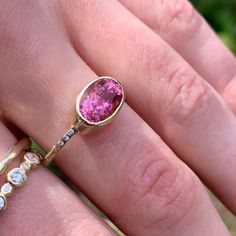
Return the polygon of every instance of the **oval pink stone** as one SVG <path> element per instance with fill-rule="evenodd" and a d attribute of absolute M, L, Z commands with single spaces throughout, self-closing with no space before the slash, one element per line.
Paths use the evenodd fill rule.
<path fill-rule="evenodd" d="M 81 114 L 84 119 L 90 122 L 97 123 L 102 121 L 106 119 L 112 115 L 116 110 L 119 106 L 122 101 L 123 96 L 124 96 L 122 87 L 118 82 L 111 78 L 102 78 L 97 80 L 88 87 L 83 94 L 77 106 Z"/>

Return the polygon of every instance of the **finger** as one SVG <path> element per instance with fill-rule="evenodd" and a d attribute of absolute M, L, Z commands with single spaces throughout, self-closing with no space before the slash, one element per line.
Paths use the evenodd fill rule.
<path fill-rule="evenodd" d="M 235 178 L 236 154 L 234 142 L 236 138 L 236 122 L 234 116 L 218 94 L 174 51 L 160 38 L 138 20 L 116 1 L 108 2 L 100 1 L 80 2 L 64 2 L 65 16 L 69 23 L 68 28 L 77 51 L 98 74 L 110 74 L 124 83 L 128 94 L 127 98 L 128 102 L 162 137 L 177 154 L 197 172 L 209 187 L 216 192 L 221 200 L 236 214 L 236 186 L 229 184 Z"/>
<path fill-rule="evenodd" d="M 135 115 L 127 106 L 124 111 L 117 119 L 112 126 L 104 130 L 99 134 L 93 137 L 88 137 L 82 140 L 74 139 L 68 149 L 60 153 L 57 163 L 65 173 L 81 187 L 111 218 L 118 225 L 129 235 L 184 235 L 229 235 L 225 227 L 211 203 L 207 194 L 200 182 L 192 172 L 182 163 L 177 158 L 146 124 L 140 118 L 133 116 Z M 45 125 L 41 128 L 42 136 L 35 131 L 38 122 L 32 122 L 30 126 L 33 128 L 26 127 L 45 147 L 49 147 L 49 143 L 53 144 L 54 140 L 45 139 L 49 129 L 58 137 L 66 127 L 62 126 L 61 129 L 54 129 Z M 61 112 L 64 112 L 62 107 L 58 104 L 54 104 L 59 108 Z M 40 112 L 49 110 L 45 106 Z M 66 153 L 68 157 L 66 161 L 63 157 Z M 127 129 L 132 130 L 127 136 Z M 46 115 L 40 119 L 47 120 Z M 132 135 L 132 142 L 128 139 Z"/>
<path fill-rule="evenodd" d="M 100 134 L 82 139 L 75 137 L 63 151 L 68 155 L 65 160 L 62 151 L 56 161 L 67 175 L 71 177 L 126 233 L 133 235 L 229 235 L 226 230 L 197 177 L 174 155 L 157 135 L 126 105 L 117 120 L 109 127 L 103 130 Z M 60 33 L 46 21 L 44 26 L 43 17 L 33 10 L 34 19 L 40 19 L 40 27 L 36 29 L 34 20 L 30 21 L 25 37 L 29 40 L 28 46 L 22 41 L 15 42 L 14 48 L 19 52 L 19 57 L 7 58 L 11 65 L 4 65 L 0 62 L 3 77 L 0 95 L 0 100 L 5 114 L 19 125 L 28 133 L 35 137 L 48 150 L 67 128 L 73 119 L 74 99 L 86 82 L 91 80 L 96 75 L 75 54 L 64 35 Z M 36 44 L 29 38 L 41 36 L 40 44 Z M 39 59 L 32 62 L 32 53 L 26 49 L 34 47 L 34 56 Z M 13 67 L 22 61 L 20 72 Z M 12 88 L 11 96 L 7 96 L 6 88 Z M 48 50 L 42 50 L 43 45 L 51 45 Z M 7 66 L 11 68 L 11 80 L 8 79 L 9 73 Z M 20 86 L 23 82 L 28 89 L 26 94 L 24 87 Z M 8 49 L 8 55 L 14 52 Z M 2 99 L 5 95 L 9 99 Z M 17 103 L 21 105 L 14 106 Z"/>
<path fill-rule="evenodd" d="M 186 0 L 178 0 L 173 2 L 172 0 L 163 1 L 159 0 L 142 0 L 138 2 L 134 0 L 119 0 L 121 2 L 152 29 L 156 32 L 184 57 L 201 76 L 214 86 L 217 91 L 222 94 L 225 99 L 235 112 L 236 110 L 236 60 L 232 53 L 227 49 L 208 25 L 205 21 L 193 8 L 190 2 Z"/>
<path fill-rule="evenodd" d="M 1 213 L 0 218 L 1 223 L 0 228 L 1 236 L 22 235 L 45 235 L 49 236 L 58 235 L 93 235 L 97 234 L 106 235 L 114 235 L 97 217 L 86 208 L 83 204 L 61 181 L 46 170 L 42 168 L 40 168 L 30 175 L 26 185 L 20 190 L 16 190 L 12 196 L 8 198 L 8 207 L 5 211 Z M 16 141 L 15 137 L 10 132 L 7 128 L 0 123 L 0 153 L 1 157 L 6 155 L 6 154 Z M 3 181 L 1 178 L 1 185 Z"/>

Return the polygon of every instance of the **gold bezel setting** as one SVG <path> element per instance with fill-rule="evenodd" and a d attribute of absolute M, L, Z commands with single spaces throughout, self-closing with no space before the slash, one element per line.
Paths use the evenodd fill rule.
<path fill-rule="evenodd" d="M 5 210 L 7 206 L 7 201 L 6 197 L 2 194 L 0 194 L 0 211 Z"/>
<path fill-rule="evenodd" d="M 24 185 L 26 183 L 27 179 L 27 175 L 26 171 L 22 168 L 18 167 L 19 168 L 15 168 L 10 171 L 7 176 L 8 182 L 9 182 L 15 187 L 20 187 Z"/>
<path fill-rule="evenodd" d="M 1 187 L 1 191 L 2 195 L 6 196 L 7 197 L 11 195 L 12 195 L 12 194 L 14 190 L 14 188 L 12 184 L 8 182 L 6 183 Z"/>
<path fill-rule="evenodd" d="M 83 125 L 87 126 L 88 127 L 100 127 L 105 125 L 112 121 L 120 110 L 125 100 L 125 96 L 124 89 L 121 83 L 115 79 L 111 77 L 107 76 L 101 76 L 103 77 L 99 77 L 96 79 L 87 84 L 84 88 L 80 93 L 77 98 L 76 103 L 76 107 L 77 119 L 81 121 L 82 121 Z M 110 116 L 103 120 L 98 122 L 91 122 L 84 118 L 80 111 L 80 105 L 81 99 L 88 88 L 96 82 L 102 80 L 109 80 L 107 79 L 115 81 L 120 87 L 122 91 L 122 98 L 119 105 L 116 109 Z"/>
<path fill-rule="evenodd" d="M 33 169 L 38 166 L 41 162 L 41 158 L 42 159 L 40 155 L 37 153 L 33 151 L 28 151 L 30 152 L 26 152 L 24 156 L 24 158 L 25 162 L 29 164 L 32 169 Z"/>

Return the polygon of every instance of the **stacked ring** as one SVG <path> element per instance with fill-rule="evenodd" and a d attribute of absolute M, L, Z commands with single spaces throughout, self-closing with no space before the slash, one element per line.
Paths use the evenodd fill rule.
<path fill-rule="evenodd" d="M 0 163 L 0 177 L 8 167 L 22 152 L 26 150 L 30 147 L 31 143 L 30 139 L 26 138 L 23 139 L 16 143 L 7 155 Z"/>
<path fill-rule="evenodd" d="M 39 165 L 41 164 L 42 157 L 39 153 L 35 151 L 30 149 L 31 143 L 32 142 L 28 139 L 23 139 L 16 144 L 11 151 L 6 157 L 0 164 L 1 168 L 1 174 L 3 174 L 9 165 L 18 157 L 23 153 L 24 153 L 23 160 L 20 165 L 20 166 L 9 171 L 7 175 L 7 182 L 3 184 L 0 190 L 0 211 L 6 209 L 7 205 L 7 196 L 8 198 L 12 194 L 15 189 L 20 187 L 24 185 L 25 184 L 28 177 L 28 173 Z"/>

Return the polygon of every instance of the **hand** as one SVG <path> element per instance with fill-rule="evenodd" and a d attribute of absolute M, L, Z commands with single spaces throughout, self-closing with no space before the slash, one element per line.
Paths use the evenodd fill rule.
<path fill-rule="evenodd" d="M 236 113 L 236 60 L 187 1 L 134 0 L 108 1 L 97 0 L 13 1 L 2 0 L 0 4 L 0 103 L 4 116 L 27 134 L 35 138 L 47 152 L 69 126 L 72 120 L 76 96 L 88 81 L 94 79 L 99 75 L 110 75 L 122 82 L 127 92 L 127 103 L 113 124 L 95 136 L 83 138 L 76 137 L 56 158 L 55 162 L 68 177 L 73 181 L 128 235 L 192 235 L 223 236 L 229 234 L 211 202 L 203 185 L 197 176 L 217 195 L 232 212 L 236 214 L 236 151 L 235 147 L 236 133 L 236 120 L 233 112 Z M 33 173 L 27 186 L 12 197 L 7 211 L 1 214 L 0 235 L 114 235 L 112 231 L 84 206 L 78 198 L 54 176 L 43 168 Z M 1 130 L 1 153 L 4 154 L 14 141 L 12 134 L 2 125 Z"/>

